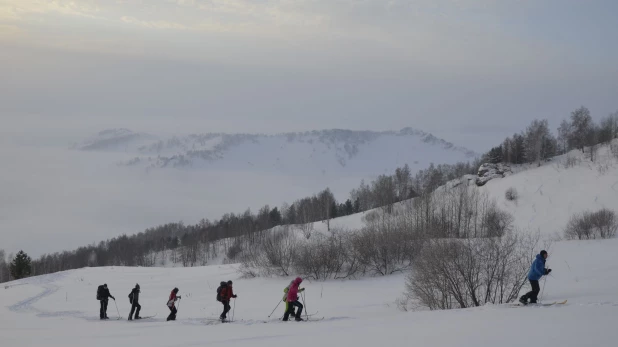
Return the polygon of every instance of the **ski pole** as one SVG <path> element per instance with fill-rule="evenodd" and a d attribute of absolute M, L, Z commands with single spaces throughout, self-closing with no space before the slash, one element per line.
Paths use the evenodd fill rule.
<path fill-rule="evenodd" d="M 232 318 L 232 322 L 234 322 L 235 311 L 235 307 L 236 297 L 234 300 L 234 304 Z"/>
<path fill-rule="evenodd" d="M 118 315 L 118 319 L 120 319 L 119 308 L 118 310 L 117 304 L 115 299 L 114 298 L 115 307 L 116 305 Z"/>
<path fill-rule="evenodd" d="M 309 320 L 308 316 L 306 303 L 305 299 L 305 295 L 304 291 L 300 294 L 302 294 L 303 304 L 305 311 L 306 316 L 306 320 Z"/>
<path fill-rule="evenodd" d="M 281 303 L 282 302 L 281 299 L 278 303 L 278 304 L 268 317 L 269 319 L 272 315 L 276 310 Z"/>
<path fill-rule="evenodd" d="M 543 296 L 544 291 L 546 280 L 547 280 L 547 276 L 545 276 L 543 283 L 543 287 L 541 292 L 541 296 L 540 295 L 539 301 L 543 302 L 542 301 L 541 299 Z"/>

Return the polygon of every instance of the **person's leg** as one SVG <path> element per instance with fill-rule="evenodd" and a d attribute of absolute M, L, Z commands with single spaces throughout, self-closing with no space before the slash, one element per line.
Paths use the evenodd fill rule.
<path fill-rule="evenodd" d="M 103 310 L 104 318 L 108 319 L 106 318 L 108 318 L 107 314 L 108 304 L 109 300 L 107 299 L 103 300 L 104 302 L 104 308 Z"/>
<path fill-rule="evenodd" d="M 134 304 L 132 304 L 131 310 L 129 315 L 128 320 L 132 320 L 134 318 L 132 318 L 136 308 L 136 305 Z"/>
<path fill-rule="evenodd" d="M 296 312 L 296 320 L 301 320 L 302 313 L 303 309 L 303 305 L 298 301 L 296 301 L 291 304 L 292 307 L 296 306 L 297 308 L 298 306 L 298 310 Z"/>
<path fill-rule="evenodd" d="M 170 321 L 173 315 L 173 308 L 168 306 L 169 310 L 170 308 L 170 313 L 167 318 L 167 319 L 165 320 Z"/>
<path fill-rule="evenodd" d="M 137 302 L 136 307 L 135 318 L 137 319 L 142 318 L 139 315 L 141 309 L 141 305 L 138 303 Z"/>
<path fill-rule="evenodd" d="M 227 317 L 227 313 L 229 312 L 230 308 L 229 301 L 223 301 L 222 304 L 224 305 L 224 309 L 220 317 L 222 319 L 226 319 Z"/>
<path fill-rule="evenodd" d="M 104 301 L 102 300 L 100 300 L 100 319 L 103 319 L 105 317 L 104 312 Z"/>
<path fill-rule="evenodd" d="M 531 304 L 532 303 L 537 303 L 538 295 L 540 291 L 539 281 L 534 280 L 530 280 L 531 286 L 532 286 L 532 290 L 529 295 Z"/>

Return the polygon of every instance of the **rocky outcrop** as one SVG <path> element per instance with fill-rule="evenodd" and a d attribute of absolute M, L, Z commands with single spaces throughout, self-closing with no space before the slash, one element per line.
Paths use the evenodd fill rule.
<path fill-rule="evenodd" d="M 479 168 L 477 177 L 475 182 L 477 186 L 484 186 L 488 182 L 493 179 L 498 178 L 503 178 L 507 176 L 512 174 L 511 168 L 509 165 L 501 163 L 496 164 L 488 163 L 483 163 Z"/>

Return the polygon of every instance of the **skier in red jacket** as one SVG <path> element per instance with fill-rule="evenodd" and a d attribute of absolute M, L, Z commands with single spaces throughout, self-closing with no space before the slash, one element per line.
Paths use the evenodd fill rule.
<path fill-rule="evenodd" d="M 220 317 L 222 321 L 226 320 L 228 311 L 230 310 L 230 305 L 229 303 L 231 298 L 235 298 L 238 296 L 233 293 L 232 283 L 233 284 L 231 280 L 226 283 L 222 281 L 222 285 L 219 288 L 217 297 L 224 307 L 224 309 Z"/>
<path fill-rule="evenodd" d="M 177 294 L 179 290 L 178 288 L 174 288 L 171 292 L 167 305 L 171 312 L 167 318 L 167 321 L 174 320 L 176 320 L 177 308 L 176 310 L 175 304 L 176 300 L 181 299 L 181 296 L 177 296 Z"/>
<path fill-rule="evenodd" d="M 302 282 L 302 278 L 297 277 L 290 285 L 287 295 L 287 300 L 289 308 L 284 314 L 283 321 L 288 321 L 289 315 L 293 313 L 294 307 L 298 307 L 296 314 L 295 321 L 302 321 L 301 314 L 302 314 L 303 306 L 298 300 L 298 293 L 304 291 L 304 287 L 299 290 L 299 286 Z"/>

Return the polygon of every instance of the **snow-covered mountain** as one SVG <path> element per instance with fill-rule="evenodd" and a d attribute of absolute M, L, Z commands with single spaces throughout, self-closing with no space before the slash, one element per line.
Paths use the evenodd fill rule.
<path fill-rule="evenodd" d="M 299 133 L 286 133 L 274 135 L 205 133 L 171 137 L 167 138 L 123 129 L 105 130 L 93 137 L 71 147 L 83 151 L 102 151 L 123 153 L 121 164 L 128 166 L 139 166 L 151 169 L 158 168 L 207 168 L 255 171 L 275 171 L 279 173 L 314 173 L 324 175 L 334 172 L 346 173 L 351 171 L 374 174 L 391 171 L 407 163 L 413 170 L 425 168 L 432 162 L 437 164 L 471 160 L 478 155 L 472 151 L 438 138 L 428 133 L 410 128 L 406 128 L 399 131 L 376 132 L 370 131 L 328 130 Z"/>

